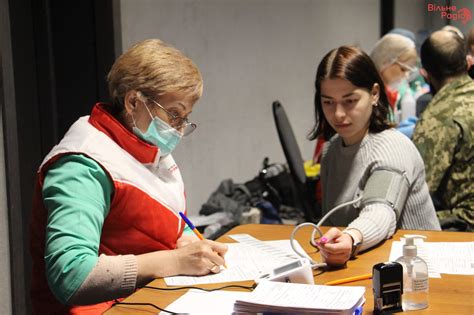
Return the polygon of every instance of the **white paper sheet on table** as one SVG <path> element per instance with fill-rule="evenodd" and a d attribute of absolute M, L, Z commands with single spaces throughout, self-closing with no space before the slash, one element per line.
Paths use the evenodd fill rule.
<path fill-rule="evenodd" d="M 415 243 L 418 249 L 418 256 L 425 260 L 427 263 L 430 278 L 440 278 L 442 273 L 446 274 L 469 275 L 474 275 L 474 242 L 425 242 L 420 239 L 416 239 Z M 403 254 L 403 243 L 400 241 L 395 241 L 392 244 L 389 260 L 394 261 Z"/>
<path fill-rule="evenodd" d="M 222 269 L 220 273 L 203 276 L 181 276 L 165 277 L 165 283 L 170 286 L 191 285 L 210 283 L 230 282 L 252 280 L 258 277 L 258 275 L 288 262 L 300 258 L 292 250 L 289 240 L 279 240 L 273 241 L 258 242 L 263 243 L 263 249 L 244 243 L 228 243 L 228 251 L 225 256 L 227 269 Z M 299 251 L 304 252 L 300 245 L 295 240 L 295 245 Z"/>
<path fill-rule="evenodd" d="M 168 311 L 179 314 L 215 314 L 224 315 L 233 313 L 234 304 L 236 299 L 243 299 L 249 296 L 252 292 L 226 291 L 218 291 L 208 292 L 192 289 L 187 292 L 165 308 Z M 159 314 L 165 314 L 164 312 Z"/>
<path fill-rule="evenodd" d="M 260 283 L 255 292 L 227 291 L 218 291 L 208 292 L 192 289 L 187 292 L 165 308 L 167 311 L 182 314 L 233 314 L 234 310 L 234 305 L 237 300 L 242 301 L 250 301 L 254 303 L 276 307 L 281 312 L 290 313 L 301 308 L 305 308 L 309 311 L 321 310 L 319 313 L 330 313 L 339 314 L 344 313 L 343 310 L 348 310 L 361 305 L 365 302 L 364 294 L 365 292 L 365 287 L 329 286 L 283 283 L 277 282 L 265 281 Z M 256 305 L 253 310 L 257 312 L 263 308 Z"/>

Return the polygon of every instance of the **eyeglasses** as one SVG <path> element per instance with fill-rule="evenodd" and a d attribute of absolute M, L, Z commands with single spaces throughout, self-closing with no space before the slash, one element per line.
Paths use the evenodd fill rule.
<path fill-rule="evenodd" d="M 415 66 L 411 66 L 406 64 L 399 61 L 396 61 L 396 62 L 402 69 L 402 70 L 410 72 L 415 72 L 419 69 Z"/>
<path fill-rule="evenodd" d="M 419 72 L 419 68 L 416 66 L 411 66 L 401 62 L 397 61 L 396 63 L 399 65 L 406 74 L 405 74 L 408 81 L 409 82 L 415 81 L 418 77 L 420 75 Z"/>
<path fill-rule="evenodd" d="M 151 98 L 147 97 L 150 100 L 155 104 L 167 114 L 169 118 L 169 122 L 171 126 L 172 127 L 180 132 L 184 136 L 186 136 L 190 134 L 195 130 L 197 126 L 195 123 L 189 122 L 187 118 L 183 118 L 179 116 L 175 115 L 171 113 L 167 110 L 160 104 Z"/>

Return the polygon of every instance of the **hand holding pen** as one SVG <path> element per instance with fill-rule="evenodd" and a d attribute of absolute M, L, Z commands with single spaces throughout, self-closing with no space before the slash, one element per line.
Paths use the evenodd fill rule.
<path fill-rule="evenodd" d="M 190 268 L 200 267 L 198 269 L 205 274 L 210 272 L 215 273 L 220 272 L 220 266 L 226 267 L 225 263 L 224 256 L 228 249 L 227 245 L 209 240 L 204 239 L 202 235 L 185 215 L 180 211 L 179 214 L 190 228 L 192 229 L 195 234 L 202 242 L 198 242 L 192 243 L 180 249 L 183 253 L 187 255 L 187 259 L 192 260 Z"/>

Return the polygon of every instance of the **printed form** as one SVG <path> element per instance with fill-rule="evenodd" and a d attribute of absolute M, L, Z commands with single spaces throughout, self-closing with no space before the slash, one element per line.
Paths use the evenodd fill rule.
<path fill-rule="evenodd" d="M 223 291 L 205 292 L 193 289 L 190 290 L 165 308 L 167 311 L 180 314 L 235 314 L 234 312 L 243 306 L 253 314 L 269 306 L 276 312 L 291 313 L 319 310 L 318 314 L 346 314 L 345 310 L 351 310 L 355 307 L 364 304 L 365 287 L 353 286 L 349 287 L 345 286 L 329 286 L 298 284 L 267 281 L 262 281 L 253 292 L 227 291 Z"/>
<path fill-rule="evenodd" d="M 415 243 L 418 249 L 418 256 L 422 258 L 428 264 L 429 278 L 440 278 L 442 273 L 446 274 L 469 275 L 474 275 L 474 242 L 425 242 L 421 239 L 416 239 Z M 393 241 L 389 259 L 389 260 L 394 261 L 403 254 L 403 243 L 400 241 Z"/>
<path fill-rule="evenodd" d="M 234 308 L 237 312 L 242 311 L 261 311 L 261 310 L 287 313 L 299 313 L 315 311 L 326 314 L 330 313 L 339 314 L 353 313 L 344 311 L 352 310 L 365 302 L 365 287 L 357 286 L 331 286 L 290 283 L 267 281 L 262 281 L 252 293 L 242 298 L 237 299 Z"/>
<path fill-rule="evenodd" d="M 267 241 L 260 241 L 248 235 L 241 234 L 229 237 L 241 242 L 239 243 L 227 243 L 228 247 L 228 251 L 225 256 L 227 268 L 221 268 L 220 273 L 203 276 L 180 276 L 166 277 L 165 281 L 168 286 L 195 285 L 198 284 L 230 282 L 252 280 L 256 279 L 261 273 L 266 272 L 284 264 L 300 258 L 292 250 L 289 240 Z M 297 249 L 304 252 L 300 245 L 295 241 Z"/>

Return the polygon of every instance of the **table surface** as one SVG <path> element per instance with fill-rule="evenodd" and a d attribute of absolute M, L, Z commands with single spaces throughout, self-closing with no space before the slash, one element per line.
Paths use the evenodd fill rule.
<path fill-rule="evenodd" d="M 474 314 L 474 276 L 441 274 L 442 278 L 429 278 L 429 307 L 424 310 L 409 312 L 419 314 Z M 329 281 L 372 272 L 372 266 L 377 263 L 388 261 L 392 241 L 398 241 L 403 234 L 419 234 L 427 236 L 426 242 L 455 242 L 474 241 L 474 233 L 426 231 L 409 231 L 399 230 L 391 239 L 368 251 L 360 254 L 356 259 L 348 261 L 345 268 L 325 271 L 315 277 L 315 284 L 322 284 Z M 236 227 L 217 240 L 223 242 L 235 242 L 227 236 L 229 234 L 247 233 L 260 240 L 269 240 L 288 239 L 294 227 L 290 225 L 273 225 L 249 224 Z M 143 288 L 126 298 L 123 302 L 142 303 L 152 303 L 160 307 L 165 308 L 188 290 L 172 291 L 159 291 Z M 104 313 L 108 315 L 129 314 L 156 314 L 157 310 L 150 306 L 139 306 L 117 305 Z M 312 228 L 302 228 L 297 234 L 296 238 L 302 246 L 313 259 L 321 261 L 320 256 L 309 243 L 310 236 Z M 372 280 L 361 280 L 343 285 L 366 286 L 365 296 L 367 300 L 364 307 L 364 314 L 372 314 L 373 308 Z M 148 285 L 159 287 L 167 287 L 163 279 L 156 279 Z M 206 284 L 197 286 L 205 288 L 216 288 L 230 283 L 221 283 L 217 284 Z M 253 281 L 232 282 L 248 286 L 253 285 Z"/>

